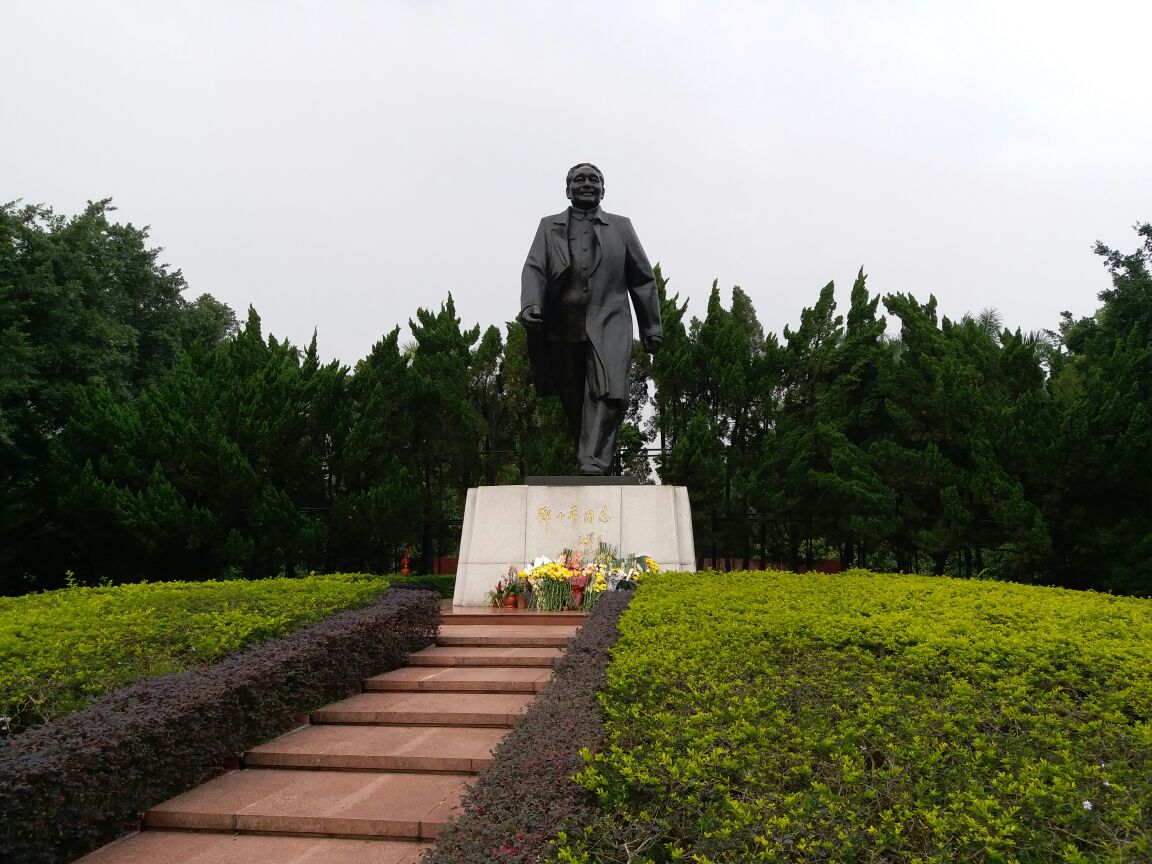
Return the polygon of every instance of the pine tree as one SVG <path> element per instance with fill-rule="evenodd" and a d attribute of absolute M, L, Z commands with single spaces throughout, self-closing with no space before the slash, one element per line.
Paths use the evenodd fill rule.
<path fill-rule="evenodd" d="M 1143 245 L 1131 254 L 1120 253 L 1098 242 L 1096 248 L 1111 276 L 1112 287 L 1099 293 L 1102 305 L 1094 316 L 1076 321 L 1066 312 L 1060 333 L 1064 352 L 1053 358 L 1052 391 L 1059 410 L 1061 438 L 1057 468 L 1059 492 L 1048 513 L 1054 539 L 1054 577 L 1060 584 L 1152 596 L 1147 563 L 1152 554 L 1152 489 L 1147 482 L 1152 460 L 1152 223 L 1135 226 Z"/>

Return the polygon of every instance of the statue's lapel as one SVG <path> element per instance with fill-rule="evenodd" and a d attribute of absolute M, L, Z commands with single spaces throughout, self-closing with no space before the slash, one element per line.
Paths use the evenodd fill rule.
<path fill-rule="evenodd" d="M 592 265 L 588 275 L 590 276 L 595 273 L 600 264 L 602 259 L 603 241 L 603 233 L 604 227 L 607 223 L 602 212 L 596 216 L 593 224 L 596 240 Z"/>
<path fill-rule="evenodd" d="M 551 234 L 552 253 L 553 263 L 551 276 L 555 278 L 565 271 L 569 267 L 568 224 L 568 212 L 564 211 L 553 219 Z"/>

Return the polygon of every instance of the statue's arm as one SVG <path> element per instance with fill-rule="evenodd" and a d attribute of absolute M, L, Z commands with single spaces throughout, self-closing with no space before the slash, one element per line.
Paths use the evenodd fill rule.
<path fill-rule="evenodd" d="M 529 319 L 539 319 L 544 303 L 545 290 L 548 283 L 547 242 L 548 232 L 545 219 L 542 219 L 539 225 L 523 268 L 522 275 L 520 306 L 520 317 L 523 321 L 525 311 L 534 309 L 535 314 L 529 314 Z"/>
<path fill-rule="evenodd" d="M 662 336 L 659 296 L 653 269 L 630 221 L 625 219 L 625 280 L 632 299 L 641 340 Z"/>

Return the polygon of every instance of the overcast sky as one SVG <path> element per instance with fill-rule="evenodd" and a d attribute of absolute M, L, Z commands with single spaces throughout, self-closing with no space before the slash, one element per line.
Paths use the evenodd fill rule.
<path fill-rule="evenodd" d="M 630 216 L 645 248 L 695 315 L 703 315 L 712 280 L 748 291 L 765 328 L 779 334 L 834 279 L 842 313 L 854 275 L 863 266 L 873 293 L 935 294 L 945 316 L 996 308 L 1010 327 L 1054 328 L 1061 310 L 1091 315 L 1109 281 L 1091 246 L 1096 239 L 1129 252 L 1139 244 L 1131 226 L 1152 219 L 1152 91 L 1148 84 L 1152 2 L 1127 2 L 700 2 L 352 2 L 224 2 L 0 0 L 0 200 L 21 199 L 73 215 L 90 199 L 113 197 L 119 220 L 151 226 L 151 240 L 189 281 L 189 300 L 207 291 L 243 315 L 254 304 L 269 332 L 303 345 L 318 328 L 321 356 L 355 364 L 383 334 L 453 294 L 463 324 L 501 325 L 518 313 L 519 274 L 539 217 L 564 209 L 564 173 L 576 161 L 594 161 L 606 174 L 605 210 Z"/>

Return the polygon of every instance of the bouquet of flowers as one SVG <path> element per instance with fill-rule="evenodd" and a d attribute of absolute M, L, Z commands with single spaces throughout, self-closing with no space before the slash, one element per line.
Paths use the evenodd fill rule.
<path fill-rule="evenodd" d="M 657 572 L 659 567 L 650 556 L 631 554 L 620 558 L 614 547 L 601 542 L 595 552 L 586 556 L 579 550 L 565 549 L 556 560 L 540 556 L 518 573 L 531 587 L 532 607 L 544 611 L 557 611 L 568 609 L 583 611 L 591 610 L 604 591 L 631 588 L 643 574 Z"/>

